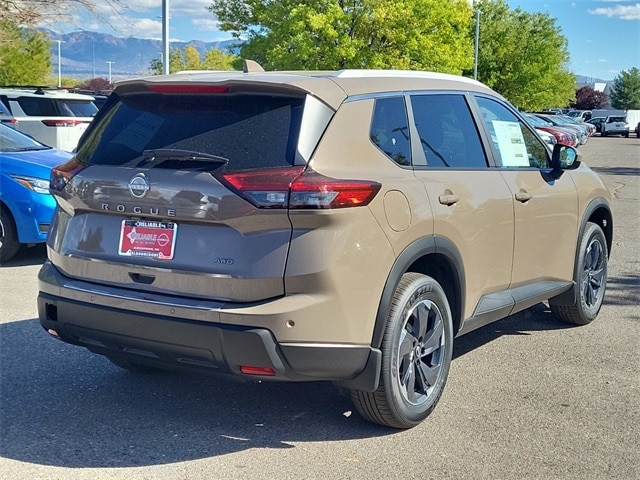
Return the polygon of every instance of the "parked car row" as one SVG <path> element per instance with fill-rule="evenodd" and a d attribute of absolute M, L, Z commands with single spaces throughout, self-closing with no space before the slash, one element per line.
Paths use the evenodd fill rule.
<path fill-rule="evenodd" d="M 558 143 L 574 147 L 585 144 L 588 140 L 596 131 L 595 126 L 574 119 L 566 115 L 556 114 L 529 113 L 524 115 L 528 121 L 539 133 L 542 132 L 553 135 Z"/>
<path fill-rule="evenodd" d="M 41 88 L 21 89 L 0 88 L 0 102 L 11 117 L 15 119 L 15 126 L 21 131 L 30 135 L 42 143 L 62 150 L 73 151 L 76 147 L 81 136 L 93 119 L 98 110 L 93 96 L 70 93 L 64 90 L 50 90 Z"/>

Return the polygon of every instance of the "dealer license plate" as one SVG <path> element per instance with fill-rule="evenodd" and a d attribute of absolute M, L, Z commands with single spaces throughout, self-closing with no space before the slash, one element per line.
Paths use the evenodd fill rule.
<path fill-rule="evenodd" d="M 150 257 L 165 260 L 169 260 L 173 258 L 178 225 L 173 222 L 145 221 L 138 220 L 123 220 L 121 230 L 119 246 L 119 255 L 127 256 Z"/>

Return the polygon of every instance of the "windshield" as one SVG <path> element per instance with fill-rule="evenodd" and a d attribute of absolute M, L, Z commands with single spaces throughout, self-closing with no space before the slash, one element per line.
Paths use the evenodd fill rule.
<path fill-rule="evenodd" d="M 552 126 L 552 124 L 534 115 L 525 115 L 526 120 L 532 125 L 538 127 L 547 127 Z"/>
<path fill-rule="evenodd" d="M 40 143 L 34 139 L 28 136 L 23 134 L 16 130 L 0 123 L 0 152 L 4 153 L 31 150 L 42 150 L 51 148 Z"/>
<path fill-rule="evenodd" d="M 108 110 L 104 112 L 83 139 L 77 154 L 78 159 L 85 164 L 116 165 L 135 167 L 152 151 L 161 151 L 165 159 L 161 162 L 151 162 L 148 168 L 200 169 L 233 170 L 294 165 L 301 120 L 304 97 L 247 94 L 219 95 L 151 94 L 145 93 L 117 97 Z M 167 151 L 190 151 L 189 155 L 176 155 L 173 161 L 167 161 Z"/>

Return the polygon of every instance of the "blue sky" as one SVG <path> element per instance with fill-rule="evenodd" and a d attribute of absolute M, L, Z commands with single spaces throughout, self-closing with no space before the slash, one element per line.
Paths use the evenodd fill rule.
<path fill-rule="evenodd" d="M 522 11 L 547 13 L 556 20 L 556 25 L 561 28 L 563 35 L 568 39 L 568 47 L 571 57 L 570 70 L 576 74 L 608 80 L 615 78 L 623 70 L 628 70 L 634 67 L 640 68 L 640 1 L 618 0 L 555 0 L 551 1 L 529 0 L 509 0 L 508 2 L 512 9 L 519 7 Z"/>
<path fill-rule="evenodd" d="M 640 66 L 640 0 L 507 0 L 513 10 L 518 7 L 527 12 L 545 12 L 555 19 L 563 34 L 567 38 L 571 57 L 570 70 L 576 74 L 607 80 L 615 78 L 621 71 Z M 108 0 L 94 2 L 97 8 L 109 24 L 101 23 L 78 12 L 69 16 L 70 22 L 55 29 L 65 33 L 75 30 L 99 31 L 119 36 L 133 36 L 141 38 L 162 38 L 162 0 L 119 0 L 116 6 Z M 215 17 L 205 10 L 212 0 L 169 0 L 170 38 L 183 41 L 199 40 L 212 41 L 231 38 L 228 34 L 218 30 Z"/>

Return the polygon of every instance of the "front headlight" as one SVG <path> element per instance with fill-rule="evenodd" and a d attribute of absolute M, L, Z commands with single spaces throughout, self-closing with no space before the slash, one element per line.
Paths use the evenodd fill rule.
<path fill-rule="evenodd" d="M 37 193 L 49 194 L 49 180 L 32 177 L 15 175 L 11 175 L 11 177 L 26 188 Z"/>

